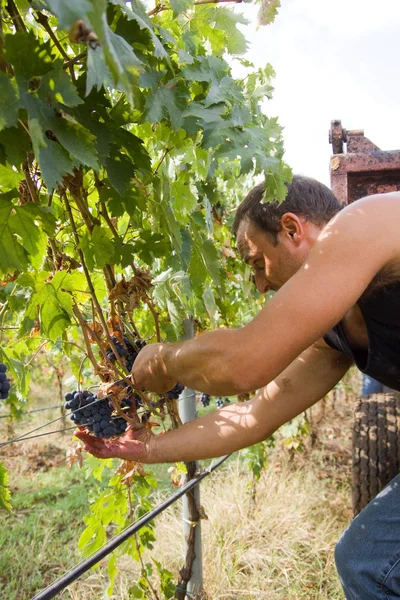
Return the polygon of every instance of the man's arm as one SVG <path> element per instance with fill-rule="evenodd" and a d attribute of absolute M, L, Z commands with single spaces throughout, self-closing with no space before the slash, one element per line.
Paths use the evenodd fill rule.
<path fill-rule="evenodd" d="M 322 232 L 304 265 L 272 298 L 252 322 L 239 330 L 217 330 L 180 344 L 156 344 L 145 347 L 134 362 L 133 377 L 138 387 L 154 391 L 163 391 L 174 382 L 180 381 L 189 387 L 217 395 L 228 395 L 260 388 L 278 376 L 292 361 L 336 324 L 357 301 L 373 278 L 382 268 L 389 265 L 400 254 L 397 227 L 400 217 L 399 193 L 366 198 L 345 208 Z"/>
<path fill-rule="evenodd" d="M 136 434 L 132 432 L 115 441 L 102 440 L 79 431 L 76 435 L 84 442 L 87 450 L 100 458 L 117 457 L 129 460 L 137 460 L 147 463 L 160 463 L 214 458 L 254 444 L 267 438 L 282 425 L 322 398 L 340 380 L 351 364 L 350 359 L 320 341 L 302 353 L 286 370 L 248 402 L 235 404 L 213 412 L 186 424 L 177 430 L 154 436 L 142 431 Z"/>

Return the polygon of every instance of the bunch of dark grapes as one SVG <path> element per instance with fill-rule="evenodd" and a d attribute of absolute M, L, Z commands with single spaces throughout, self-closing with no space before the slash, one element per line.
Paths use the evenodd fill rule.
<path fill-rule="evenodd" d="M 218 408 L 222 408 L 224 406 L 228 404 L 230 404 L 230 402 L 229 398 L 225 397 L 223 400 L 221 396 L 219 396 L 216 401 L 216 405 Z"/>
<path fill-rule="evenodd" d="M 172 390 L 168 391 L 166 396 L 168 400 L 178 399 L 180 395 L 184 389 L 184 385 L 179 383 L 177 383 Z"/>
<path fill-rule="evenodd" d="M 8 398 L 10 388 L 10 384 L 6 376 L 7 367 L 4 363 L 0 363 L 0 399 L 4 400 Z"/>
<path fill-rule="evenodd" d="M 65 395 L 65 408 L 73 411 L 69 418 L 77 425 L 84 426 L 97 437 L 108 438 L 120 435 L 126 431 L 127 425 L 127 421 L 121 417 L 113 415 L 114 411 L 112 403 L 106 398 L 98 400 L 97 395 L 87 390 L 70 392 Z M 140 398 L 135 395 L 131 398 L 124 399 L 121 404 L 121 408 L 126 410 L 132 407 Z"/>
<path fill-rule="evenodd" d="M 143 340 L 137 339 L 134 340 L 135 347 L 129 342 L 128 338 L 124 336 L 123 341 L 124 343 L 120 342 L 116 336 L 112 336 L 112 340 L 117 350 L 119 355 L 125 362 L 127 368 L 130 373 L 134 363 L 139 351 L 147 344 Z M 108 347 L 106 351 L 107 358 L 113 362 L 116 362 L 116 357 L 111 347 Z"/>
<path fill-rule="evenodd" d="M 200 401 L 203 407 L 205 407 L 209 406 L 211 399 L 209 395 L 204 393 L 202 393 L 200 397 Z"/>

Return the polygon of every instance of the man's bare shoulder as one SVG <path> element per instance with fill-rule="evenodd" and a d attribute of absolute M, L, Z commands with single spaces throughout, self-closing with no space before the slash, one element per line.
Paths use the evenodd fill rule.
<path fill-rule="evenodd" d="M 377 194 L 362 198 L 347 206 L 331 220 L 323 230 L 320 236 L 321 241 L 328 236 L 339 247 L 345 247 L 357 238 L 361 252 L 359 256 L 363 255 L 362 249 L 368 247 L 368 254 L 373 248 L 378 254 L 385 253 L 386 259 L 380 269 L 389 272 L 391 278 L 400 278 L 400 237 L 398 231 L 398 225 L 400 221 L 400 192 L 391 192 L 383 194 Z"/>

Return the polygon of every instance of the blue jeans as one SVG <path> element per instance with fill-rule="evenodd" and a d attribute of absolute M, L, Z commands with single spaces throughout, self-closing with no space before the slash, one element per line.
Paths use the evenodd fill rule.
<path fill-rule="evenodd" d="M 361 395 L 364 396 L 371 394 L 379 393 L 383 392 L 383 384 L 379 382 L 371 377 L 363 373 L 362 378 L 362 390 Z"/>
<path fill-rule="evenodd" d="M 400 598 L 400 475 L 398 475 L 383 489 L 353 521 L 340 539 L 336 547 L 335 554 L 336 564 L 345 595 L 347 600 L 391 600 Z"/>

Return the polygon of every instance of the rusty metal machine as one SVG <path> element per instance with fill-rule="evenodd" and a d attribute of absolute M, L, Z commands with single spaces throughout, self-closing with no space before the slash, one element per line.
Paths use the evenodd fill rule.
<path fill-rule="evenodd" d="M 347 130 L 342 127 L 340 120 L 331 121 L 331 127 L 329 135 L 329 141 L 332 145 L 333 155 L 330 162 L 331 188 L 336 197 L 343 203 L 350 203 L 356 200 L 369 195 L 400 190 L 400 150 L 388 151 L 383 151 L 366 137 L 364 135 L 364 130 Z"/>

